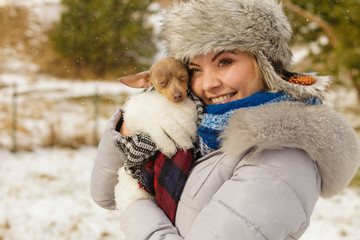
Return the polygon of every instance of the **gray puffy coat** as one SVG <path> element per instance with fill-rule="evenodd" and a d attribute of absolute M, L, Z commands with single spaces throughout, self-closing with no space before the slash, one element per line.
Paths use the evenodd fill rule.
<path fill-rule="evenodd" d="M 312 211 L 319 196 L 330 197 L 337 193 L 347 186 L 359 167 L 360 155 L 360 147 L 356 134 L 343 118 L 324 105 L 306 106 L 302 103 L 285 102 L 276 104 L 237 110 L 230 120 L 228 128 L 222 135 L 223 141 L 222 148 L 200 159 L 195 162 L 181 197 L 177 211 L 175 227 L 157 205 L 152 200 L 140 200 L 133 203 L 121 216 L 121 227 L 128 239 L 189 239 L 198 240 L 225 239 L 267 239 L 271 240 L 284 239 L 298 239 L 308 227 Z M 105 208 L 114 209 L 114 187 L 117 182 L 116 172 L 122 164 L 121 155 L 114 145 L 114 140 L 120 136 L 115 130 L 115 126 L 121 115 L 118 111 L 109 123 L 100 144 L 92 175 L 91 192 L 95 202 Z"/>

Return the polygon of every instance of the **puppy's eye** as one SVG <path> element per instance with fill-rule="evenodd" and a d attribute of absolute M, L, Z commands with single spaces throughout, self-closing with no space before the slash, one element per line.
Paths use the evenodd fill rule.
<path fill-rule="evenodd" d="M 179 77 L 178 79 L 181 81 L 187 81 L 188 79 L 188 74 L 186 73 L 182 73 Z"/>
<path fill-rule="evenodd" d="M 162 82 L 157 82 L 157 85 L 160 87 L 166 87 L 166 86 L 168 82 L 166 81 L 160 81 Z"/>

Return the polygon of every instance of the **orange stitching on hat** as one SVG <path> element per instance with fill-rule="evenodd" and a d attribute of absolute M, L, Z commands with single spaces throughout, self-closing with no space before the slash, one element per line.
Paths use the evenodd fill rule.
<path fill-rule="evenodd" d="M 316 79 L 314 77 L 307 75 L 300 75 L 295 73 L 291 73 L 294 74 L 290 76 L 286 76 L 281 74 L 279 76 L 283 79 L 290 82 L 290 83 L 307 86 L 312 85 L 316 83 Z M 287 73 L 290 74 L 290 72 Z"/>
<path fill-rule="evenodd" d="M 311 76 L 307 75 L 294 75 L 296 76 L 291 76 L 288 81 L 292 83 L 302 85 L 306 85 L 306 86 L 315 84 L 316 82 L 315 78 Z"/>
<path fill-rule="evenodd" d="M 312 85 L 316 83 L 316 79 L 313 77 L 308 75 L 295 73 L 296 72 L 290 72 L 286 70 L 283 68 L 281 60 L 277 59 L 271 59 L 267 53 L 263 51 L 263 54 L 267 57 L 276 73 L 284 80 L 289 82 L 295 84 L 306 86 Z"/>

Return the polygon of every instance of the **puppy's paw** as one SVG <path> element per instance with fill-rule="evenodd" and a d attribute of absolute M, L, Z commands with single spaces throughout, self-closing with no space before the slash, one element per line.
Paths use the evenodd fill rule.
<path fill-rule="evenodd" d="M 125 211 L 129 205 L 134 202 L 138 200 L 145 199 L 152 199 L 153 201 L 153 196 L 149 193 L 140 187 L 137 181 L 128 174 L 126 172 L 124 168 L 125 167 L 121 167 L 118 172 L 118 183 L 115 187 L 114 194 L 115 192 L 115 197 L 116 207 L 121 213 Z"/>
<path fill-rule="evenodd" d="M 159 150 L 164 154 L 170 157 L 174 155 L 177 151 L 177 148 L 175 142 L 172 140 L 164 133 L 163 136 L 159 137 L 153 137 L 150 135 L 154 141 L 154 142 Z"/>

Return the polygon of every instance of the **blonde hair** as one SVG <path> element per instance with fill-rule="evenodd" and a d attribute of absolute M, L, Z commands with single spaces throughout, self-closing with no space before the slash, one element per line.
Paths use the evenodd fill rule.
<path fill-rule="evenodd" d="M 255 57 L 252 53 L 248 52 L 245 52 L 253 61 L 254 68 L 256 76 L 256 80 L 257 79 L 261 78 L 260 79 L 263 83 L 264 84 L 264 88 L 265 90 L 269 90 L 268 84 L 267 83 L 264 78 L 259 66 L 256 56 Z"/>

